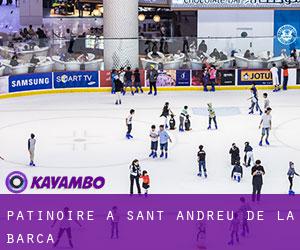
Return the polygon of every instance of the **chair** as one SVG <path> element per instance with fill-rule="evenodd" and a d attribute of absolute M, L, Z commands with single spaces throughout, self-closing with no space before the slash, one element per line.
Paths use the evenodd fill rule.
<path fill-rule="evenodd" d="M 53 60 L 55 64 L 54 65 L 55 70 L 58 71 L 65 71 L 66 69 L 65 62 L 60 60 L 59 57 L 60 56 L 52 56 L 52 60 Z"/>
<path fill-rule="evenodd" d="M 163 65 L 163 69 L 166 70 L 173 70 L 180 69 L 183 62 L 182 60 L 173 60 L 175 61 L 164 62 Z"/>
<path fill-rule="evenodd" d="M 55 63 L 52 61 L 48 61 L 41 63 L 35 66 L 35 73 L 42 73 L 51 72 L 53 71 L 53 67 Z"/>
<path fill-rule="evenodd" d="M 89 62 L 84 62 L 84 65 L 85 71 L 96 71 L 101 70 L 101 66 L 103 62 L 103 59 L 95 59 L 97 60 L 87 61 Z"/>
<path fill-rule="evenodd" d="M 1 66 L 0 69 L 0 77 L 4 75 L 5 66 Z"/>
<path fill-rule="evenodd" d="M 202 61 L 193 59 L 191 61 L 191 65 L 193 70 L 201 70 L 203 66 L 203 65 Z"/>
<path fill-rule="evenodd" d="M 150 65 L 154 65 L 157 70 L 158 66 L 158 62 L 148 59 L 142 58 L 140 59 L 142 64 L 143 69 L 149 69 L 150 67 Z"/>
<path fill-rule="evenodd" d="M 77 61 L 68 61 L 70 62 L 65 62 L 66 71 L 80 71 L 80 69 L 81 63 Z"/>
<path fill-rule="evenodd" d="M 245 59 L 242 55 L 235 55 L 236 64 L 238 68 L 248 68 L 248 65 L 249 61 L 246 57 Z"/>
<path fill-rule="evenodd" d="M 277 57 L 271 58 L 271 59 L 267 61 L 268 65 L 268 68 L 272 68 L 274 66 L 272 66 L 274 62 L 276 65 L 276 67 L 280 67 L 282 66 L 282 62 L 286 59 L 285 58 L 284 56 L 279 56 Z"/>
<path fill-rule="evenodd" d="M 40 48 L 36 50 L 34 50 L 34 54 L 39 57 L 40 56 L 42 56 L 47 57 L 49 49 L 49 47 L 43 47 L 45 48 Z"/>

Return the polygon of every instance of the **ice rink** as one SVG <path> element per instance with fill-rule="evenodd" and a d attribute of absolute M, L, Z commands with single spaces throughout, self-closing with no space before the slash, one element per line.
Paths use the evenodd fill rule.
<path fill-rule="evenodd" d="M 127 93 L 121 106 L 114 105 L 114 96 L 108 93 L 81 93 L 32 96 L 0 100 L 1 123 L 0 128 L 0 155 L 6 159 L 0 162 L 1 186 L 1 193 L 8 193 L 3 184 L 7 174 L 14 170 L 19 170 L 30 176 L 44 175 L 63 176 L 100 175 L 106 178 L 105 187 L 96 193 L 129 193 L 129 166 L 133 159 L 139 159 L 142 170 L 148 170 L 151 180 L 150 193 L 182 193 L 186 194 L 237 193 L 252 193 L 250 168 L 244 168 L 244 178 L 240 184 L 230 180 L 231 170 L 229 150 L 234 141 L 243 153 L 244 142 L 249 141 L 254 148 L 254 157 L 261 160 L 266 172 L 262 193 L 288 193 L 287 171 L 289 161 L 294 161 L 296 169 L 300 174 L 300 142 L 299 138 L 300 116 L 300 91 L 292 91 L 276 93 L 268 92 L 272 108 L 273 126 L 270 138 L 270 146 L 258 147 L 261 132 L 258 128 L 260 120 L 260 115 L 248 115 L 250 91 L 226 91 L 211 93 L 195 92 L 161 92 L 156 97 L 143 94 L 132 96 Z M 176 121 L 178 126 L 179 114 L 184 105 L 188 105 L 191 116 L 192 131 L 181 133 L 177 130 L 170 132 L 173 142 L 170 146 L 169 159 L 148 159 L 150 151 L 149 131 L 152 124 L 158 125 L 163 124 L 160 115 L 165 101 L 170 102 L 170 108 L 176 115 Z M 200 144 L 204 144 L 207 155 L 208 179 L 197 177 L 198 168 L 196 155 Z M 29 167 L 27 143 L 30 133 L 36 134 L 36 167 Z M 207 102 L 212 102 L 216 110 L 219 130 L 207 130 L 208 121 Z M 125 119 L 131 107 L 136 110 L 133 122 L 133 140 L 128 140 L 124 137 L 126 132 Z M 295 177 L 294 190 L 300 192 L 300 178 Z M 259 92 L 261 102 L 263 90 Z"/>

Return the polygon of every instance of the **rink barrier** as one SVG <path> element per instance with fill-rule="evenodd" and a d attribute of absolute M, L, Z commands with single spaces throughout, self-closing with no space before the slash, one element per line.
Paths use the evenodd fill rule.
<path fill-rule="evenodd" d="M 111 80 L 109 71 L 79 71 L 77 72 L 56 72 L 8 76 L 0 77 L 0 98 L 20 97 L 25 96 L 45 94 L 75 93 L 90 92 L 111 92 Z M 269 90 L 273 88 L 272 83 L 272 74 L 267 69 L 257 69 L 259 70 L 247 69 L 239 70 L 219 70 L 217 75 L 223 77 L 217 79 L 216 90 L 248 90 L 252 83 L 255 82 L 258 89 Z M 199 77 L 202 71 L 196 70 L 166 70 L 164 74 L 160 74 L 158 81 L 158 91 L 203 91 L 203 86 L 199 85 L 201 81 Z M 288 89 L 300 89 L 300 69 L 289 69 L 289 76 Z M 142 85 L 145 91 L 149 90 L 148 83 L 145 79 L 146 72 L 141 70 Z"/>

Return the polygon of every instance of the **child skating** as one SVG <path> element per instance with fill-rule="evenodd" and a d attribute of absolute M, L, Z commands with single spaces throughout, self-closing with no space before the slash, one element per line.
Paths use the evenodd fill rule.
<path fill-rule="evenodd" d="M 160 158 L 166 157 L 164 158 L 167 159 L 168 157 L 168 142 L 172 143 L 172 141 L 169 135 L 165 129 L 164 130 L 164 125 L 160 125 L 159 130 L 160 146 L 161 151 Z"/>
<path fill-rule="evenodd" d="M 164 124 L 166 129 L 168 129 L 168 117 L 173 114 L 173 113 L 170 108 L 169 106 L 169 102 L 166 102 L 163 108 L 162 113 L 160 116 L 160 117 L 164 117 Z"/>
<path fill-rule="evenodd" d="M 262 127 L 262 134 L 261 139 L 259 143 L 259 146 L 262 146 L 264 137 L 266 136 L 265 141 L 267 145 L 271 145 L 270 144 L 268 140 L 271 128 L 272 128 L 272 118 L 271 113 L 272 109 L 271 108 L 267 108 L 264 115 L 263 114 L 259 127 L 260 130 Z"/>
<path fill-rule="evenodd" d="M 28 150 L 30 158 L 30 162 L 29 165 L 31 166 L 35 166 L 34 160 L 35 152 L 35 148 L 36 142 L 35 135 L 33 134 L 31 134 L 29 139 L 28 140 Z"/>
<path fill-rule="evenodd" d="M 235 143 L 233 143 L 231 148 L 230 149 L 229 153 L 231 156 L 231 165 L 234 166 L 236 162 L 239 162 L 240 160 L 240 151 L 238 147 L 237 147 Z"/>
<path fill-rule="evenodd" d="M 289 191 L 289 195 L 293 195 L 296 193 L 293 190 L 293 180 L 295 175 L 298 176 L 300 176 L 296 171 L 294 167 L 294 163 L 293 162 L 289 162 L 289 169 L 287 175 L 288 175 L 288 179 L 290 184 Z"/>
<path fill-rule="evenodd" d="M 171 130 L 175 130 L 176 128 L 176 126 L 175 115 L 173 114 L 170 115 L 169 125 L 169 129 Z"/>
<path fill-rule="evenodd" d="M 191 125 L 190 117 L 191 116 L 187 115 L 184 123 L 185 129 L 185 131 L 189 131 L 192 130 Z"/>
<path fill-rule="evenodd" d="M 207 178 L 206 160 L 206 153 L 203 149 L 204 147 L 205 146 L 201 145 L 199 146 L 199 150 L 197 154 L 198 162 L 199 171 L 197 175 L 197 176 L 202 177 L 202 171 L 203 173 L 205 178 Z"/>
<path fill-rule="evenodd" d="M 243 177 L 243 170 L 242 166 L 241 166 L 239 161 L 236 161 L 236 162 L 234 166 L 231 174 L 231 178 L 235 181 L 237 181 L 239 184 L 240 182 Z"/>
<path fill-rule="evenodd" d="M 123 84 L 119 78 L 120 77 L 116 75 L 114 81 L 114 90 L 116 98 L 116 100 L 115 104 L 117 105 L 121 105 L 121 94 L 123 91 Z"/>
<path fill-rule="evenodd" d="M 157 154 L 158 144 L 159 135 L 157 131 L 156 130 L 156 126 L 154 125 L 151 126 L 150 135 L 149 134 L 151 141 L 151 152 L 149 156 L 150 157 L 157 158 Z"/>
<path fill-rule="evenodd" d="M 143 181 L 142 186 L 144 190 L 145 193 L 144 193 L 146 197 L 148 194 L 148 190 L 150 187 L 150 178 L 147 171 L 145 169 L 142 173 L 141 177 L 140 177 Z"/>
<path fill-rule="evenodd" d="M 259 105 L 258 98 L 258 94 L 257 89 L 255 85 L 256 84 L 253 84 L 250 90 L 251 92 L 251 97 L 248 99 L 251 100 L 251 105 L 249 109 L 249 114 L 254 114 L 254 109 L 255 107 L 256 111 L 260 113 L 261 116 L 263 112 L 262 111 Z"/>
<path fill-rule="evenodd" d="M 264 102 L 264 108 L 265 112 L 269 107 L 270 109 L 270 100 L 268 98 L 268 94 L 266 93 L 263 94 Z"/>
<path fill-rule="evenodd" d="M 127 94 L 126 93 L 127 86 L 128 87 L 130 87 L 131 93 L 133 96 L 134 94 L 132 86 L 132 79 L 133 75 L 130 67 L 127 67 L 127 69 L 124 75 L 124 79 L 125 83 L 124 84 L 124 88 L 123 95 Z"/>
<path fill-rule="evenodd" d="M 245 142 L 245 146 L 244 150 L 245 154 L 244 159 L 244 166 L 249 167 L 252 165 L 250 164 L 254 165 L 254 160 L 253 149 L 249 142 Z"/>
<path fill-rule="evenodd" d="M 207 129 L 210 130 L 211 128 L 211 123 L 213 120 L 215 127 L 216 131 L 218 128 L 217 124 L 216 115 L 215 111 L 212 105 L 212 103 L 208 103 L 207 105 L 208 105 L 209 121 L 209 125 Z"/>
<path fill-rule="evenodd" d="M 131 108 L 130 113 L 126 119 L 126 123 L 127 129 L 126 137 L 127 139 L 131 139 L 134 137 L 131 135 L 132 127 L 132 123 L 133 115 L 135 114 L 135 110 L 133 108 L 132 110 Z"/>
<path fill-rule="evenodd" d="M 184 106 L 183 110 L 181 111 L 179 119 L 180 121 L 179 130 L 180 132 L 184 132 L 184 122 L 186 118 L 186 117 L 188 114 L 188 106 Z"/>

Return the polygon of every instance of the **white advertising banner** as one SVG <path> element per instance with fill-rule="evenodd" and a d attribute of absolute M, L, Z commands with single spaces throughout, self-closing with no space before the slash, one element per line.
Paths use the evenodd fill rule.
<path fill-rule="evenodd" d="M 186 9 L 190 9 L 215 8 L 270 8 L 300 8 L 300 0 L 171 0 L 171 7 L 174 8 Z"/>

